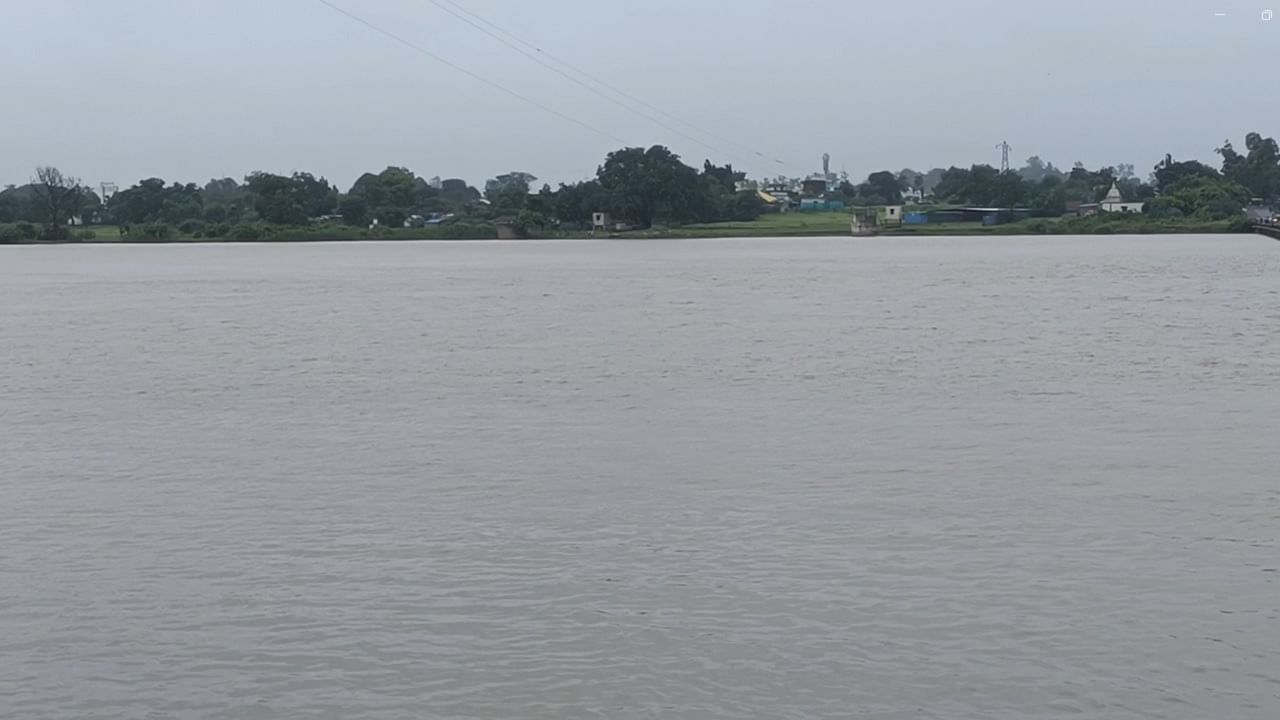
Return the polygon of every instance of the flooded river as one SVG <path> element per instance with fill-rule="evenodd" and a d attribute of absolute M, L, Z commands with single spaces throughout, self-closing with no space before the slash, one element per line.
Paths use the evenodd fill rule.
<path fill-rule="evenodd" d="M 1280 243 L 1253 236 L 843 239 L 0 247 L 0 717 L 27 720 L 78 718 L 572 718 L 1183 719 L 1275 720 L 1280 701 Z"/>

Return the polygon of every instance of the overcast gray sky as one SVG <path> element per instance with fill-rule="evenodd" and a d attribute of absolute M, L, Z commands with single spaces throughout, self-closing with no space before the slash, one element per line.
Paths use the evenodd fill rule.
<path fill-rule="evenodd" d="M 381 36 L 314 0 L 1 0 L 0 63 L 4 78 L 0 122 L 0 183 L 24 183 L 38 164 L 54 164 L 86 180 L 129 184 L 148 176 L 196 182 L 255 170 L 321 173 L 345 188 L 363 171 L 403 164 L 423 176 L 461 176 L 476 184 L 504 170 L 526 170 L 551 183 L 585 177 L 622 138 L 628 145 L 666 144 L 695 166 L 708 156 L 758 175 L 802 175 L 817 169 L 824 151 L 857 178 L 875 170 L 999 161 L 995 143 L 1008 139 L 1018 163 L 1033 153 L 1062 166 L 1134 163 L 1142 176 L 1166 152 L 1213 162 L 1215 145 L 1253 130 L 1280 135 L 1280 95 L 1274 68 L 1280 60 L 1280 19 L 1265 24 L 1258 15 L 1272 0 L 938 0 L 805 0 L 455 0 L 480 16 L 686 121 L 715 133 L 706 148 L 597 97 L 449 15 L 428 0 L 330 0 L 456 63 L 613 136 L 609 138 L 537 109 Z M 743 146 L 790 164 L 765 161 Z"/>

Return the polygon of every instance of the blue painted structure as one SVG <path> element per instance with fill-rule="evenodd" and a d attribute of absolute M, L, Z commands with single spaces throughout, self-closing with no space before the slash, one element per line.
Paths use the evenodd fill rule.
<path fill-rule="evenodd" d="M 838 211 L 844 209 L 845 205 L 843 201 L 814 198 L 805 198 L 800 201 L 799 210 L 807 212 L 825 212 Z"/>

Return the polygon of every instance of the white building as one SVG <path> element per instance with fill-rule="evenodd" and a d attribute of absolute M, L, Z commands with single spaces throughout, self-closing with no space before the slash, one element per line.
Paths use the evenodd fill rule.
<path fill-rule="evenodd" d="M 914 188 L 908 188 L 901 191 L 901 194 L 904 201 L 911 203 L 917 203 L 922 202 L 924 198 L 924 194 L 923 190 Z"/>
<path fill-rule="evenodd" d="M 1100 212 L 1143 213 L 1144 202 L 1124 202 L 1117 183 L 1114 183 L 1099 206 Z"/>

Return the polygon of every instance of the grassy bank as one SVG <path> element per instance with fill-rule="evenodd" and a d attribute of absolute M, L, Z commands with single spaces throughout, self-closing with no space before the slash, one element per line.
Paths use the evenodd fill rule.
<path fill-rule="evenodd" d="M 191 233 L 167 226 L 133 227 L 128 235 L 122 235 L 118 226 L 73 227 L 70 242 L 93 243 L 238 242 L 285 242 L 459 240 L 497 239 L 496 226 L 485 221 L 416 228 L 363 228 L 340 225 L 319 225 L 299 227 L 265 225 L 216 226 Z M 1246 220 L 1208 221 L 1189 219 L 1158 219 L 1143 215 L 1104 215 L 1081 218 L 1033 219 L 989 227 L 978 223 L 940 223 L 881 229 L 876 235 L 895 237 L 926 236 L 991 236 L 1248 233 L 1253 229 Z M 607 235 L 625 239 L 850 236 L 850 216 L 843 212 L 770 214 L 753 221 L 738 221 L 654 228 Z M 607 237 L 584 232 L 548 232 L 534 234 L 541 239 Z M 35 236 L 17 237 L 11 226 L 0 226 L 0 231 L 10 230 L 3 241 L 14 243 L 40 242 Z"/>
<path fill-rule="evenodd" d="M 884 228 L 876 233 L 882 236 L 968 236 L 1154 234 L 1201 234 L 1251 232 L 1251 226 L 1245 219 L 1214 221 L 1190 219 L 1158 219 L 1143 215 L 1123 215 L 1114 214 L 1077 218 L 1057 218 L 1035 219 L 986 227 L 980 223 L 940 223 Z M 617 236 L 626 238 L 675 238 L 845 236 L 850 234 L 850 216 L 843 212 L 827 213 L 791 213 L 766 215 L 755 221 L 713 223 L 625 232 Z"/>
<path fill-rule="evenodd" d="M 117 225 L 69 227 L 69 238 L 58 243 L 182 243 L 259 242 L 327 242 L 385 240 L 397 241 L 495 239 L 498 232 L 492 223 L 478 222 L 415 228 L 384 228 L 370 229 L 342 225 L 282 226 L 260 224 L 212 227 L 190 232 L 166 225 L 134 226 L 126 236 Z M 29 228 L 20 233 L 11 231 L 4 239 L 10 243 L 40 243 L 35 228 Z M 1 229 L 17 226 L 0 226 Z"/>

